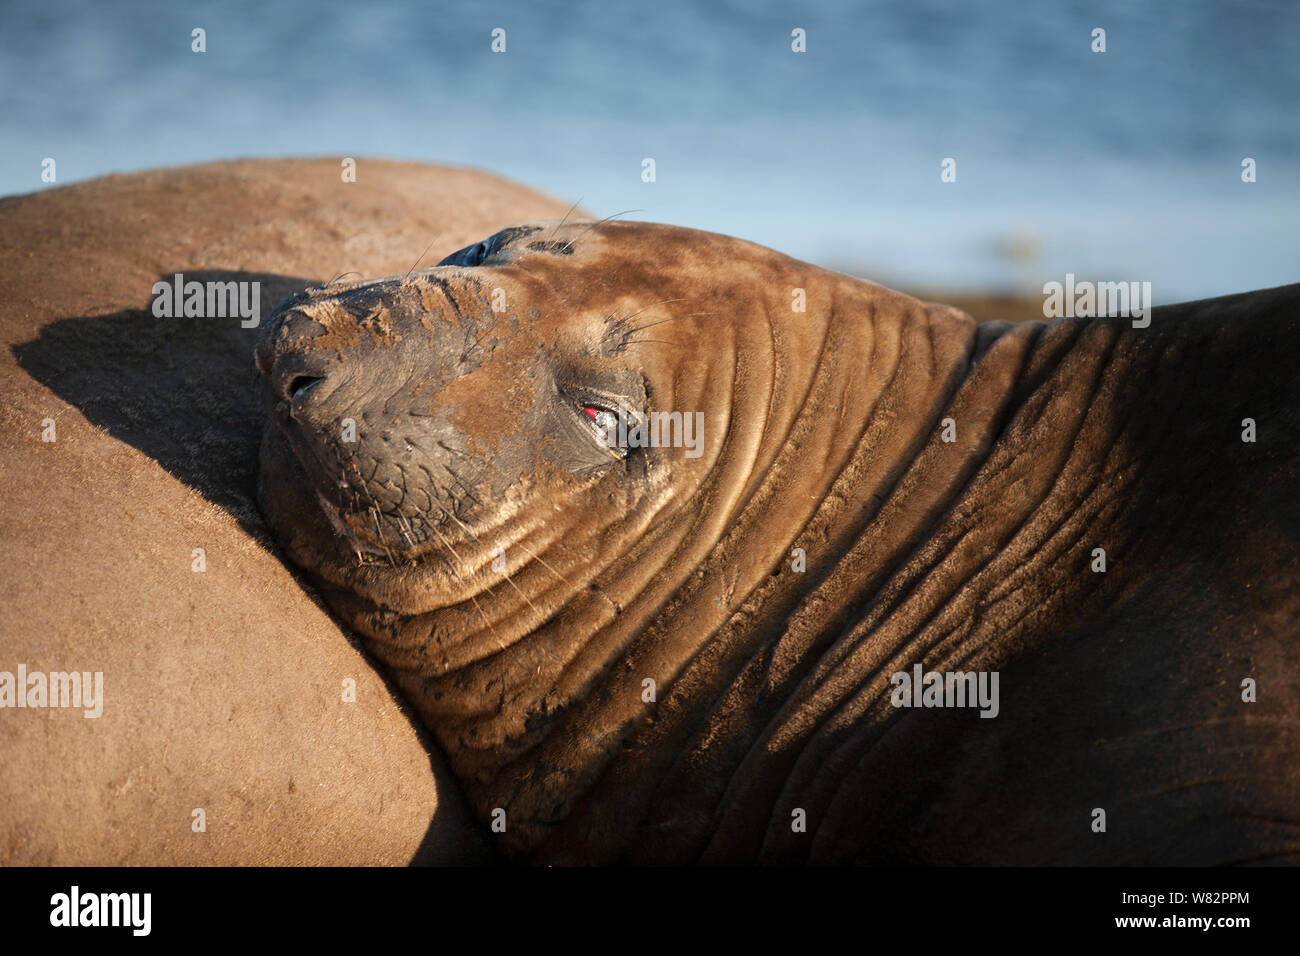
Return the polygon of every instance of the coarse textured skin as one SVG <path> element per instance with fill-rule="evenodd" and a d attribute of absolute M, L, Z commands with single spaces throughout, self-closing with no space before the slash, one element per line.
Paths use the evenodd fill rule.
<path fill-rule="evenodd" d="M 264 328 L 257 354 L 269 422 L 262 452 L 261 503 L 290 557 L 321 580 L 329 604 L 365 638 L 440 742 L 482 822 L 505 816 L 507 853 L 536 862 L 1215 863 L 1298 859 L 1300 828 L 1300 285 L 1157 309 L 1147 329 L 1118 318 L 977 326 L 969 317 L 724 236 L 647 223 L 545 223 L 513 228 L 409 277 L 335 284 L 292 298 Z M 704 413 L 702 455 L 656 446 L 613 457 L 595 439 L 589 416 L 619 408 Z M 920 662 L 928 670 L 999 671 L 1000 713 L 893 707 L 889 677 Z M 1241 681 L 1258 681 L 1258 702 L 1243 702 Z M 1242 442 L 1245 417 L 1257 421 L 1258 442 Z M 1094 808 L 1107 811 L 1107 832 L 1093 832 Z"/>
<path fill-rule="evenodd" d="M 102 670 L 106 702 L 98 720 L 68 710 L 0 709 L 0 864 L 395 864 L 492 858 L 439 759 L 373 666 L 284 567 L 253 503 L 261 419 L 252 390 L 255 331 L 233 319 L 163 319 L 151 315 L 152 285 L 162 277 L 261 280 L 263 322 L 284 296 L 350 268 L 373 274 L 406 270 L 432 241 L 458 245 L 520 214 L 559 217 L 567 205 L 477 171 L 360 159 L 356 183 L 341 182 L 339 159 L 225 162 L 112 177 L 0 201 L 0 324 L 5 346 L 0 353 L 0 463 L 5 503 L 0 535 L 0 671 Z M 356 680 L 356 703 L 341 702 L 344 678 Z M 190 829 L 194 808 L 206 810 L 206 833 Z M 206 551 L 206 572 L 191 571 L 193 548 Z M 56 421 L 56 442 L 40 440 L 46 418 Z"/>

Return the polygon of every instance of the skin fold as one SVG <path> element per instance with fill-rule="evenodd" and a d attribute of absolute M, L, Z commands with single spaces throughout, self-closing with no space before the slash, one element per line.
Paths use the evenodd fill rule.
<path fill-rule="evenodd" d="M 317 579 L 333 610 L 362 636 L 441 745 L 478 816 L 508 857 L 547 863 L 1215 863 L 1293 860 L 1300 851 L 1300 495 L 1300 285 L 1156 309 L 1146 329 L 1118 317 L 977 326 L 969 316 L 719 235 L 648 223 L 544 223 L 509 228 L 419 273 L 318 287 L 287 300 L 263 327 L 257 351 L 266 421 L 259 503 L 290 558 Z M 918 664 L 926 670 L 999 672 L 1002 700 L 993 720 L 970 709 L 895 707 L 890 676 Z M 619 411 L 703 413 L 698 458 L 676 446 L 611 452 L 596 440 L 592 416 Z M 1255 420 L 1257 441 L 1242 441 L 1244 418 Z M 1256 681 L 1257 700 L 1243 701 L 1244 678 Z"/>

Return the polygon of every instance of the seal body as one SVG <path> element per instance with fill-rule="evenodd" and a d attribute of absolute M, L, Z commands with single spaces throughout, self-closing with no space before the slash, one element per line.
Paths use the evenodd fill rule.
<path fill-rule="evenodd" d="M 459 797 L 459 787 L 388 683 L 281 560 L 254 502 L 263 418 L 250 375 L 256 332 L 233 314 L 159 315 L 154 287 L 178 275 L 259 292 L 262 322 L 289 293 L 350 267 L 375 275 L 407 269 L 436 232 L 456 244 L 474 239 L 504 215 L 561 216 L 568 205 L 478 171 L 363 159 L 361 181 L 340 188 L 338 160 L 246 160 L 123 174 L 0 200 L 0 410 L 0 475 L 5 491 L 0 550 L 0 865 L 399 865 L 412 861 L 465 862 L 494 856 Z M 94 708 L 51 706 L 58 673 L 74 696 L 103 675 Z"/>
<path fill-rule="evenodd" d="M 727 237 L 656 224 L 538 224 L 511 228 L 410 276 L 324 287 L 288 300 L 265 327 L 257 352 L 268 419 L 262 452 L 261 505 L 292 559 L 318 577 L 334 610 L 363 635 L 440 742 L 477 813 L 509 854 L 540 862 L 702 862 L 1202 863 L 1284 857 L 1297 852 L 1300 683 L 1300 413 L 1300 286 L 1157 309 L 1146 328 L 1106 317 L 996 326 Z M 618 441 L 599 425 L 628 424 Z"/>

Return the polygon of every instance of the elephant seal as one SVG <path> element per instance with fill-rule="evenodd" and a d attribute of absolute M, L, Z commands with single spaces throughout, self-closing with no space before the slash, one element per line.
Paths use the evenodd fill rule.
<path fill-rule="evenodd" d="M 1119 317 L 991 324 L 725 236 L 649 223 L 541 223 L 508 228 L 416 274 L 305 291 L 284 303 L 263 329 L 256 354 L 267 415 L 258 500 L 291 559 L 319 580 L 333 609 L 366 639 L 441 744 L 479 817 L 512 857 L 539 863 L 679 862 L 1200 863 L 1298 859 L 1300 828 L 1300 285 L 1157 309 L 1145 329 Z"/>

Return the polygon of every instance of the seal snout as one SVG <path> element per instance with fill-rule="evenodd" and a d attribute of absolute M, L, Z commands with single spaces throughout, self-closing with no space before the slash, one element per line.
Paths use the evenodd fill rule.
<path fill-rule="evenodd" d="M 291 401 L 300 399 L 308 391 L 323 381 L 324 377 L 302 376 L 297 376 L 290 381 L 288 387 L 289 394 L 288 397 Z"/>
<path fill-rule="evenodd" d="M 270 389 L 277 400 L 286 404 L 288 414 L 293 417 L 299 416 L 308 400 L 314 393 L 325 394 L 321 387 L 335 369 L 331 369 L 327 356 L 316 353 L 288 352 L 279 356 L 271 366 L 267 376 Z"/>
<path fill-rule="evenodd" d="M 257 367 L 265 378 L 273 400 L 284 405 L 280 410 L 296 418 L 311 394 L 323 395 L 326 390 L 319 388 L 338 368 L 340 363 L 332 353 L 321 347 L 321 338 L 326 329 L 318 320 L 297 310 L 286 310 L 275 317 L 259 343 L 255 353 Z"/>
<path fill-rule="evenodd" d="M 273 374 L 272 379 L 278 397 L 289 404 L 291 412 L 298 407 L 309 393 L 326 380 L 325 374 L 315 374 L 292 368 L 279 369 Z"/>

